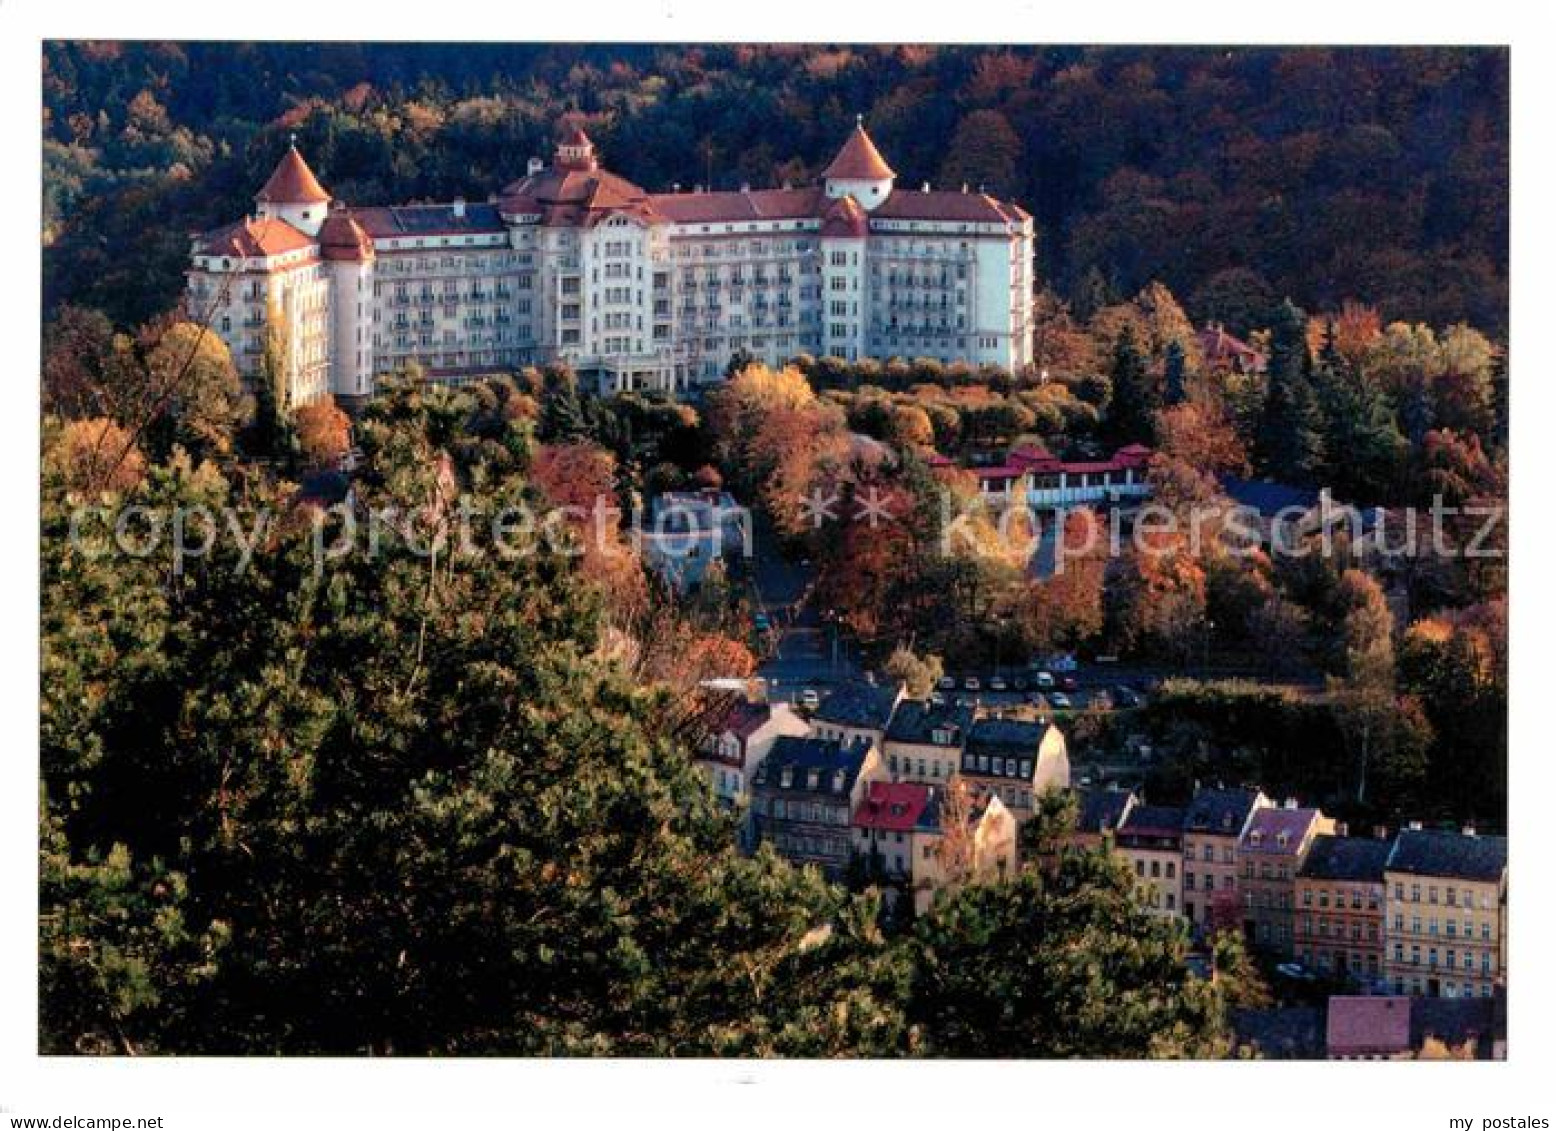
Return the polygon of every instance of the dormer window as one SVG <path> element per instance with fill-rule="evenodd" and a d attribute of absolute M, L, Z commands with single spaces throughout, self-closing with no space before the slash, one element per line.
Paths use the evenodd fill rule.
<path fill-rule="evenodd" d="M 1259 831 L 1253 831 L 1250 835 L 1250 842 L 1252 847 L 1258 847 L 1261 845 L 1262 835 Z"/>
<path fill-rule="evenodd" d="M 812 769 L 807 771 L 807 790 L 817 790 L 819 779 L 819 770 Z"/>
<path fill-rule="evenodd" d="M 787 789 L 791 788 L 793 780 L 793 772 L 792 768 L 787 766 L 782 769 L 780 779 L 781 787 Z"/>
<path fill-rule="evenodd" d="M 1282 848 L 1287 848 L 1289 838 L 1287 832 L 1280 832 L 1277 836 L 1277 845 Z"/>
<path fill-rule="evenodd" d="M 844 769 L 835 769 L 833 777 L 833 792 L 840 793 L 844 792 L 846 776 Z"/>

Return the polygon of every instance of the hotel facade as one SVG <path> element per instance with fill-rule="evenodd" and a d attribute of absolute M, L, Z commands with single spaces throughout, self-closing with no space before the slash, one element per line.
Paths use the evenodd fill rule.
<path fill-rule="evenodd" d="M 353 207 L 333 199 L 293 146 L 257 196 L 256 214 L 195 238 L 188 278 L 189 311 L 220 333 L 245 377 L 258 376 L 267 352 L 283 366 L 293 404 L 329 394 L 350 405 L 371 398 L 377 377 L 415 362 L 433 379 L 457 381 L 535 364 L 566 363 L 595 391 L 659 390 L 675 395 L 721 379 L 732 357 L 743 352 L 774 366 L 800 353 L 856 358 L 923 357 L 1019 370 L 1032 363 L 1033 221 L 1022 208 L 973 190 L 898 189 L 894 172 L 858 123 L 816 185 L 794 188 L 650 193 L 601 167 L 589 136 L 574 128 L 557 147 L 550 165 L 533 157 L 524 176 L 483 202 Z"/>

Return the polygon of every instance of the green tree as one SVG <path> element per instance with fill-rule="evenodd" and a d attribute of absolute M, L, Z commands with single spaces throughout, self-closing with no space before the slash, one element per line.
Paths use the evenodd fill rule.
<path fill-rule="evenodd" d="M 1148 369 L 1147 362 L 1134 331 L 1128 323 L 1121 328 L 1115 343 L 1110 371 L 1111 399 L 1109 410 L 1110 430 L 1115 438 L 1122 441 L 1146 441 L 1153 435 L 1153 413 L 1162 406 Z"/>
<path fill-rule="evenodd" d="M 966 1057 L 1190 1057 L 1223 1055 L 1228 1045 L 1222 1006 L 1213 987 L 1190 973 L 1184 961 L 1186 942 L 1181 930 L 1141 909 L 1122 861 L 1104 854 L 1066 854 L 1053 874 L 1024 869 L 1008 883 L 969 886 L 937 904 L 917 925 L 914 937 L 916 957 L 909 1013 L 933 1054 Z"/>
<path fill-rule="evenodd" d="M 1281 307 L 1272 331 L 1266 395 L 1256 435 L 1255 452 L 1262 472 L 1282 482 L 1312 483 L 1323 457 L 1322 419 L 1312 383 L 1305 316 L 1291 301 Z"/>

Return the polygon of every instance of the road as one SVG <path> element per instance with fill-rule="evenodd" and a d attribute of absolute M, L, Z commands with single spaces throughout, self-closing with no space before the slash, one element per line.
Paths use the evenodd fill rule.
<path fill-rule="evenodd" d="M 750 577 L 754 610 L 766 613 L 773 626 L 769 635 L 770 654 L 759 664 L 758 675 L 768 680 L 774 698 L 792 699 L 804 688 L 821 689 L 862 676 L 857 651 L 844 633 L 826 621 L 815 597 L 815 571 L 809 562 L 788 561 L 776 550 L 774 536 L 764 520 L 758 519 L 754 532 L 754 556 Z"/>

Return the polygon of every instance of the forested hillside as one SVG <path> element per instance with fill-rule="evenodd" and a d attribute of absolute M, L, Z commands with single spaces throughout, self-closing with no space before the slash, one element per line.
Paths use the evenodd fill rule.
<path fill-rule="evenodd" d="M 1040 276 L 1084 309 L 1134 293 L 1156 279 L 1184 298 L 1191 318 L 1240 322 L 1287 296 L 1306 309 L 1336 309 L 1349 298 L 1374 304 L 1387 321 L 1468 322 L 1501 337 L 1507 299 L 1508 56 L 1501 49 L 768 47 L 70 43 L 48 45 L 44 59 L 44 219 L 46 307 L 68 301 L 100 310 L 129 327 L 167 308 L 177 296 L 189 232 L 240 215 L 292 130 L 333 192 L 358 204 L 489 193 L 522 171 L 528 156 L 547 152 L 560 114 L 581 113 L 611 167 L 651 189 L 773 183 L 815 176 L 859 112 L 907 186 L 966 184 L 1013 196 L 1036 215 L 1042 231 Z"/>

